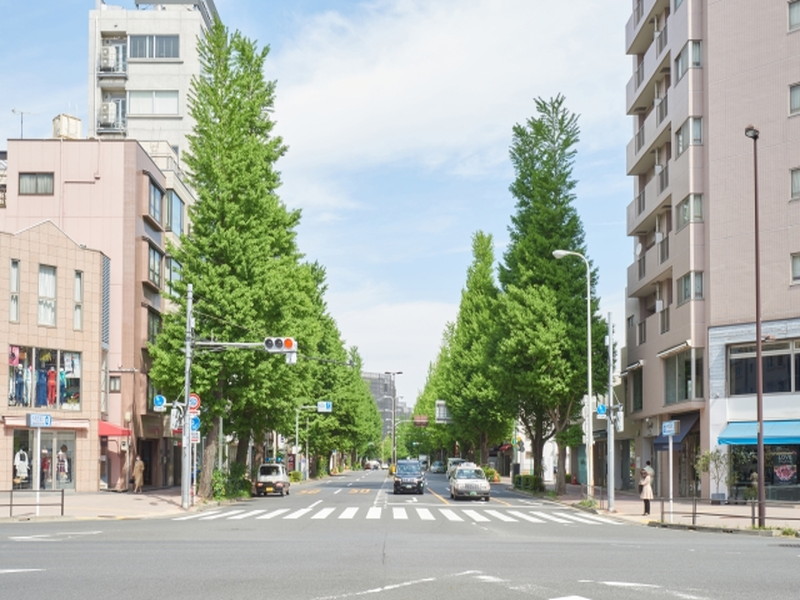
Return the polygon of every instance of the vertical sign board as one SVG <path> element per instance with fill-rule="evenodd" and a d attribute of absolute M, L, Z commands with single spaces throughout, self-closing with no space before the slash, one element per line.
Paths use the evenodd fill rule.
<path fill-rule="evenodd" d="M 35 429 L 36 432 L 34 441 L 33 460 L 33 475 L 32 486 L 38 491 L 41 487 L 41 428 L 48 428 L 52 426 L 52 415 L 44 413 L 26 413 L 26 423 L 27 427 Z M 36 514 L 38 515 L 39 506 L 37 501 Z"/>
<path fill-rule="evenodd" d="M 662 436 L 668 437 L 668 454 L 669 458 L 668 463 L 669 494 L 670 518 L 670 523 L 673 523 L 673 436 L 680 434 L 680 421 L 676 420 L 662 422 Z"/>

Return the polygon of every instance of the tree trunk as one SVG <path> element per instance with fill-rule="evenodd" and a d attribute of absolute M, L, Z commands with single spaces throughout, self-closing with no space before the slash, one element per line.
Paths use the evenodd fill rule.
<path fill-rule="evenodd" d="M 212 426 L 206 437 L 206 445 L 203 453 L 202 468 L 199 481 L 197 493 L 198 497 L 205 499 L 210 499 L 213 493 L 212 486 L 212 480 L 217 450 L 219 427 L 219 423 L 218 419 L 212 419 Z M 186 467 L 192 469 L 194 465 L 187 465 Z"/>
<path fill-rule="evenodd" d="M 486 432 L 480 432 L 480 465 L 488 465 L 489 454 L 488 443 L 488 436 Z"/>
<path fill-rule="evenodd" d="M 566 460 L 567 448 L 560 444 L 559 443 L 558 451 L 557 466 L 556 489 L 557 495 L 561 495 L 566 494 Z"/>

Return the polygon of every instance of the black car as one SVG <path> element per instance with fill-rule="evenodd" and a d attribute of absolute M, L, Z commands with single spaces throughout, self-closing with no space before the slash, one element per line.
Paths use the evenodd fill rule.
<path fill-rule="evenodd" d="M 394 493 L 398 494 L 406 492 L 421 494 L 424 492 L 425 480 L 421 464 L 419 460 L 397 460 L 394 476 Z"/>

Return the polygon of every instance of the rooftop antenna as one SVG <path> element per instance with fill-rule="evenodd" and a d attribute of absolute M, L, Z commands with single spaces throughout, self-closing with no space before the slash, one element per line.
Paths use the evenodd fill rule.
<path fill-rule="evenodd" d="M 29 115 L 33 113 L 27 111 L 17 110 L 16 108 L 12 108 L 12 113 L 19 114 L 20 118 L 20 138 L 23 139 L 24 137 L 24 115 L 27 114 Z"/>

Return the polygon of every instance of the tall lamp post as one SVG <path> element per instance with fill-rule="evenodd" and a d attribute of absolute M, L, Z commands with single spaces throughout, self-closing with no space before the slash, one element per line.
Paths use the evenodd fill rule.
<path fill-rule="evenodd" d="M 567 256 L 575 256 L 582 259 L 586 268 L 587 340 L 587 381 L 588 397 L 586 405 L 587 411 L 586 423 L 587 431 L 587 496 L 592 499 L 594 495 L 593 450 L 594 445 L 593 430 L 592 353 L 591 312 L 591 271 L 589 263 L 585 256 L 578 252 L 562 250 L 553 250 L 552 255 L 557 259 L 561 259 Z"/>
<path fill-rule="evenodd" d="M 394 372 L 386 371 L 385 374 L 390 376 L 391 384 L 392 410 L 392 452 L 391 461 L 392 465 L 396 465 L 396 410 L 397 396 L 395 384 L 395 377 L 404 373 L 401 371 L 396 371 Z"/>
<path fill-rule="evenodd" d="M 751 125 L 745 128 L 745 135 L 753 141 L 754 200 L 754 238 L 755 250 L 754 254 L 755 270 L 755 322 L 756 356 L 757 440 L 757 467 L 758 471 L 757 488 L 758 518 L 758 526 L 764 528 L 766 519 L 765 474 L 763 398 L 763 376 L 762 353 L 760 269 L 759 213 L 758 186 L 757 170 L 758 165 L 757 156 L 757 143 L 760 131 Z"/>

